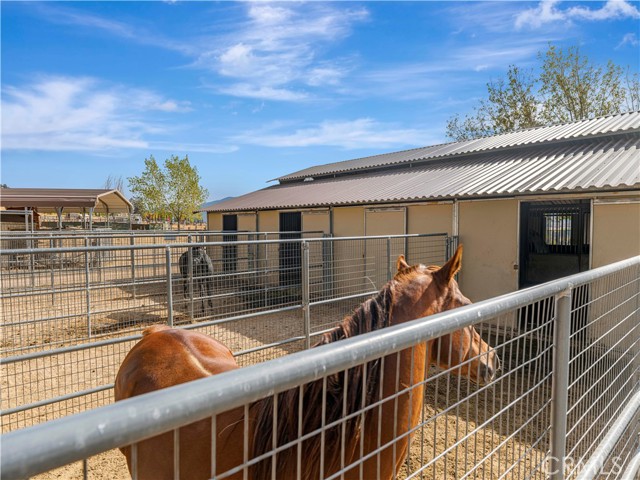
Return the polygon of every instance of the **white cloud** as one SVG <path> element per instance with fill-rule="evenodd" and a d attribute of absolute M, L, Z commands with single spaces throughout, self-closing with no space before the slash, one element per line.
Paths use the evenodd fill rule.
<path fill-rule="evenodd" d="M 176 51 L 188 55 L 196 54 L 193 46 L 186 42 L 180 42 L 155 32 L 150 32 L 140 25 L 132 25 L 122 22 L 87 13 L 77 9 L 49 4 L 45 3 L 34 4 L 34 9 L 39 12 L 49 22 L 65 25 L 70 25 L 86 29 L 92 32 L 104 32 L 117 37 L 134 41 L 141 44 L 154 46 L 169 50 Z"/>
<path fill-rule="evenodd" d="M 640 43 L 638 38 L 636 34 L 634 33 L 629 33 L 625 34 L 620 42 L 616 47 L 616 49 L 619 49 L 627 45 L 631 46 L 632 47 L 637 47 Z"/>
<path fill-rule="evenodd" d="M 436 142 L 432 131 L 412 128 L 406 129 L 400 128 L 396 125 L 376 121 L 370 118 L 361 118 L 356 120 L 344 121 L 324 121 L 318 125 L 297 129 L 291 133 L 269 131 L 265 132 L 248 132 L 233 139 L 238 142 L 268 147 L 298 147 L 329 146 L 340 147 L 346 149 L 371 148 L 390 148 L 406 146 L 421 146 Z M 279 125 L 276 129 L 283 130 Z"/>
<path fill-rule="evenodd" d="M 337 68 L 329 66 L 320 66 L 315 68 L 312 68 L 308 71 L 307 76 L 306 83 L 311 86 L 334 85 L 338 85 L 346 73 L 346 70 L 341 70 Z"/>
<path fill-rule="evenodd" d="M 524 36 L 509 42 L 493 38 L 447 50 L 445 55 L 432 57 L 422 62 L 393 64 L 388 64 L 356 76 L 350 86 L 341 93 L 349 96 L 393 98 L 397 100 L 419 100 L 426 99 L 435 100 L 440 99 L 445 91 L 467 86 L 472 82 L 483 85 L 487 82 L 486 71 L 502 71 L 510 64 L 517 64 L 526 68 L 536 57 L 536 53 L 545 47 L 555 36 L 546 34 Z"/>
<path fill-rule="evenodd" d="M 556 7 L 560 0 L 542 0 L 536 8 L 526 10 L 516 16 L 515 24 L 516 28 L 521 28 L 525 26 L 529 26 L 535 28 L 539 27 L 546 23 L 557 21 L 565 20 L 566 18 L 565 14 L 559 11 Z"/>
<path fill-rule="evenodd" d="M 292 16 L 292 11 L 289 9 L 282 6 L 278 6 L 267 4 L 261 4 L 253 3 L 249 6 L 248 15 L 257 23 L 267 25 L 276 25 L 286 23 Z"/>
<path fill-rule="evenodd" d="M 563 9 L 559 8 L 560 0 L 542 0 L 536 8 L 528 9 L 522 12 L 516 16 L 515 24 L 516 28 L 521 28 L 525 27 L 538 28 L 545 24 L 562 21 L 563 22 L 569 22 L 575 19 L 580 19 L 592 21 L 597 21 L 629 18 L 636 19 L 640 18 L 640 10 L 626 0 L 609 0 L 600 8 L 595 9 L 582 6 L 576 6 Z"/>
<path fill-rule="evenodd" d="M 208 35 L 201 30 L 188 38 L 179 39 L 165 36 L 162 32 L 153 32 L 141 25 L 135 25 L 85 12 L 77 8 L 39 3 L 34 8 L 46 21 L 77 27 L 92 33 L 105 33 L 124 40 L 180 52 L 188 58 L 188 67 L 210 71 L 223 79 L 215 81 L 217 91 L 238 97 L 291 102 L 306 100 L 316 91 L 325 87 L 336 87 L 353 68 L 353 57 L 326 58 L 326 49 L 350 34 L 354 24 L 368 20 L 369 12 L 361 7 L 313 3 L 284 3 L 248 2 L 239 6 L 243 11 L 242 21 L 225 20 L 224 28 L 213 27 L 214 34 Z"/>
<path fill-rule="evenodd" d="M 240 97 L 260 98 L 266 100 L 295 101 L 307 99 L 310 94 L 298 92 L 305 87 L 336 86 L 351 68 L 351 61 L 347 59 L 322 60 L 322 56 L 327 46 L 342 39 L 350 33 L 353 24 L 365 20 L 368 16 L 367 10 L 359 8 L 337 8 L 313 3 L 297 4 L 281 4 L 249 3 L 246 12 L 247 20 L 236 26 L 232 34 L 209 40 L 217 46 L 213 48 L 202 47 L 194 66 L 210 69 L 233 82 L 228 86 L 221 88 L 221 92 Z"/>
<path fill-rule="evenodd" d="M 608 0 L 602 8 L 598 9 L 590 9 L 583 6 L 572 7 L 567 10 L 568 17 L 582 18 L 595 21 L 604 20 L 628 18 L 640 19 L 640 11 L 626 0 Z"/>
<path fill-rule="evenodd" d="M 168 129 L 156 118 L 162 113 L 174 113 L 190 110 L 187 103 L 165 98 L 151 91 L 104 84 L 96 79 L 85 77 L 46 77 L 28 85 L 19 87 L 9 86 L 3 87 L 2 98 L 2 149 L 9 150 L 78 151 L 98 152 L 105 149 L 136 148 L 154 148 L 153 136 L 167 133 Z M 216 151 L 221 147 L 213 145 L 208 149 Z"/>
<path fill-rule="evenodd" d="M 264 86 L 248 83 L 237 83 L 227 87 L 218 87 L 219 92 L 232 96 L 250 98 L 265 100 L 272 100 L 292 102 L 298 102 L 308 99 L 308 95 L 303 92 L 299 92 L 282 88 L 277 88 L 269 86 Z"/>

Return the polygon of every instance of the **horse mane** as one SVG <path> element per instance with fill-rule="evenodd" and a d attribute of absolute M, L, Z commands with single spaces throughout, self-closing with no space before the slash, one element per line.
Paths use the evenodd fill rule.
<path fill-rule="evenodd" d="M 299 432 L 299 408 L 300 388 L 279 393 L 276 431 L 277 447 L 283 446 L 319 429 L 324 425 L 329 425 L 361 410 L 364 406 L 372 404 L 379 399 L 380 381 L 380 359 L 351 368 L 345 371 L 326 377 L 326 390 L 323 395 L 323 379 L 305 385 L 302 392 L 303 404 L 302 432 Z M 335 472 L 340 465 L 342 441 L 342 429 L 344 424 L 346 444 L 344 448 L 346 462 L 348 462 L 360 440 L 362 415 L 356 415 L 336 426 L 325 430 L 323 444 L 319 432 L 303 442 L 304 459 L 300 468 L 300 478 L 318 478 L 320 470 L 320 450 L 324 444 L 324 472 Z M 314 347 L 331 343 L 389 326 L 393 297 L 390 281 L 381 290 L 376 296 L 366 301 L 332 330 L 324 334 L 321 339 Z M 274 407 L 273 397 L 268 397 L 253 404 L 254 434 L 251 448 L 254 458 L 272 451 Z M 296 474 L 297 449 L 295 445 L 278 453 L 276 462 L 279 475 Z M 270 478 L 274 455 L 253 465 L 251 478 Z M 321 406 L 325 401 L 325 418 L 323 423 Z M 366 415 L 370 416 L 373 410 L 369 410 Z M 345 381 L 347 386 L 345 399 Z"/>

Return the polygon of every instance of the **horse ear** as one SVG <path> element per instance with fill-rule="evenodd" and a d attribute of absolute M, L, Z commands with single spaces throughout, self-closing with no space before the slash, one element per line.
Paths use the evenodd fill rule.
<path fill-rule="evenodd" d="M 406 269 L 410 267 L 407 263 L 405 259 L 405 256 L 401 254 L 398 258 L 396 263 L 397 271 L 399 272 Z"/>
<path fill-rule="evenodd" d="M 450 258 L 448 262 L 437 271 L 435 275 L 439 277 L 447 285 L 455 275 L 460 270 L 462 265 L 461 261 L 462 257 L 463 249 L 462 245 L 459 245 L 454 255 Z"/>

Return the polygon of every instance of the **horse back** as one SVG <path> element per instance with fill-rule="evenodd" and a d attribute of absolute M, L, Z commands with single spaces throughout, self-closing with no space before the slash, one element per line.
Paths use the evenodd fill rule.
<path fill-rule="evenodd" d="M 239 368 L 231 352 L 225 345 L 202 333 L 180 329 L 175 329 L 165 326 L 152 326 L 145 330 L 142 339 L 131 350 L 125 358 L 117 374 L 115 384 L 115 397 L 116 401 L 231 370 Z"/>
<path fill-rule="evenodd" d="M 116 401 L 238 368 L 231 351 L 221 343 L 206 335 L 197 332 L 160 326 L 151 326 L 143 332 L 143 338 L 136 344 L 125 358 L 117 375 L 114 389 Z M 180 449 L 179 455 L 181 480 L 204 480 L 210 478 L 211 460 L 211 419 L 205 419 L 179 429 Z M 172 431 L 140 442 L 137 446 L 137 478 L 141 480 L 173 480 L 174 439 Z M 217 432 L 218 444 L 222 447 L 217 454 L 217 462 L 221 473 L 242 463 L 242 449 L 235 444 L 227 445 L 229 436 L 242 440 L 243 409 L 236 409 L 219 415 L 217 421 Z M 131 448 L 127 446 L 120 449 L 127 459 L 128 469 L 132 469 Z M 236 480 L 237 475 L 229 478 Z"/>

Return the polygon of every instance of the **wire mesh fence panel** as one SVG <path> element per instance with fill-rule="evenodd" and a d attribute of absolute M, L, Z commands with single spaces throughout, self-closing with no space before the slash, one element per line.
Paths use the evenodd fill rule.
<path fill-rule="evenodd" d="M 566 467 L 567 478 L 575 478 L 588 459 L 592 456 L 602 440 L 602 433 L 609 429 L 638 390 L 640 382 L 640 277 L 637 270 L 626 270 L 574 289 L 571 316 L 571 343 L 567 445 L 567 457 L 571 460 Z M 640 411 L 629 426 L 631 435 L 611 452 L 603 467 L 603 477 L 616 476 L 621 473 L 621 467 L 640 447 Z"/>
<path fill-rule="evenodd" d="M 640 256 L 624 262 L 476 304 L 446 311 L 467 302 L 455 292 L 437 284 L 442 274 L 422 268 L 401 268 L 394 280 L 349 313 L 336 327 L 318 336 L 320 347 L 122 401 L 109 407 L 65 419 L 65 423 L 49 424 L 7 434 L 2 464 L 4 471 L 31 474 L 71 461 L 122 446 L 129 466 L 121 460 L 112 476 L 127 476 L 127 468 L 135 478 L 322 478 L 428 478 L 488 478 L 493 479 L 554 478 L 558 464 L 569 478 L 618 478 L 638 450 L 639 350 L 638 340 Z M 137 375 L 147 378 L 166 353 L 153 353 L 156 343 L 143 343 L 140 351 L 150 357 L 125 373 L 116 389 L 135 388 Z M 604 459 L 591 476 L 587 464 L 605 450 Z M 221 323 L 210 323 L 208 332 L 222 340 Z M 303 267 L 313 254 L 302 244 Z M 60 440 L 54 447 L 41 439 L 48 434 Z M 185 370 L 201 369 L 191 361 L 180 363 Z M 153 342 L 178 334 L 157 332 Z M 566 434 L 556 421 L 559 416 L 566 417 Z M 182 330 L 183 346 L 190 343 L 188 330 Z M 559 439 L 564 456 L 556 460 Z M 171 355 L 179 355 L 183 347 L 173 347 Z M 611 445 L 603 450 L 604 439 L 611 439 Z M 304 287 L 302 304 L 310 291 Z M 561 382 L 564 370 L 568 389 Z M 433 313 L 431 318 L 410 319 Z M 570 362 L 562 364 L 565 353 Z"/>
<path fill-rule="evenodd" d="M 300 233 L 308 246 L 309 256 L 303 272 L 302 257 L 302 239 L 282 240 L 280 233 L 206 232 L 201 234 L 172 232 L 159 235 L 60 235 L 53 239 L 37 237 L 33 242 L 46 243 L 53 248 L 7 249 L 1 251 L 2 267 L 0 271 L 0 336 L 2 343 L 2 380 L 9 390 L 2 397 L 3 432 L 58 417 L 66 411 L 78 411 L 111 402 L 109 390 L 126 350 L 121 342 L 125 338 L 138 338 L 144 328 L 154 324 L 164 324 L 199 330 L 219 338 L 232 349 L 243 366 L 294 352 L 309 346 L 312 334 L 332 326 L 362 301 L 364 297 L 348 298 L 349 282 L 336 275 L 337 265 L 363 264 L 359 252 L 368 243 L 387 243 L 388 239 L 344 240 L 344 256 L 336 255 L 335 239 L 320 236 L 317 232 Z M 409 237 L 415 245 L 425 242 L 423 249 L 444 249 L 446 236 Z M 372 294 L 373 288 L 359 280 L 357 294 Z M 93 355 L 100 360 L 102 374 L 89 375 L 95 368 Z M 320 302 L 336 298 L 336 305 L 318 305 L 311 310 L 311 302 Z M 303 280 L 309 287 L 305 308 L 303 301 Z M 143 242 L 160 238 L 166 243 L 160 245 Z M 388 266 L 389 258 L 370 259 Z M 213 238 L 230 240 L 225 242 L 208 242 Z M 353 272 L 345 272 L 346 278 L 355 279 Z"/>

